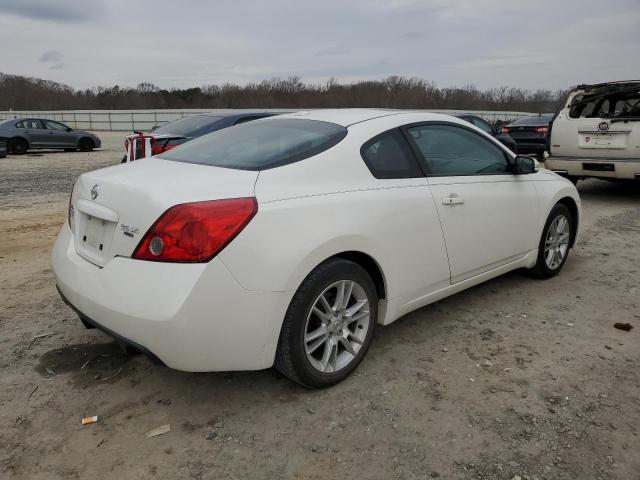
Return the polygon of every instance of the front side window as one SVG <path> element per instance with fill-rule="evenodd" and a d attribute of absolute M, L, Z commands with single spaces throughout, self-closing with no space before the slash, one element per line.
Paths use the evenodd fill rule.
<path fill-rule="evenodd" d="M 497 146 L 481 136 L 464 128 L 447 125 L 425 125 L 409 128 L 408 132 L 429 166 L 432 175 L 449 176 L 484 175 L 508 173 L 509 169 L 505 153 Z"/>
<path fill-rule="evenodd" d="M 216 131 L 198 138 L 158 156 L 157 158 L 227 168 L 249 170 L 262 170 L 276 167 L 299 161 L 321 153 L 340 142 L 347 135 L 347 130 L 342 126 L 328 122 L 300 119 L 276 118 L 258 122 L 250 122 Z"/>
<path fill-rule="evenodd" d="M 363 159 L 374 177 L 381 179 L 402 178 L 414 178 L 423 176 L 409 145 L 400 130 L 396 129 L 378 135 L 363 145 L 361 152 Z"/>
<path fill-rule="evenodd" d="M 44 120 L 46 128 L 50 130 L 67 131 L 67 126 L 57 122 L 49 120 Z"/>

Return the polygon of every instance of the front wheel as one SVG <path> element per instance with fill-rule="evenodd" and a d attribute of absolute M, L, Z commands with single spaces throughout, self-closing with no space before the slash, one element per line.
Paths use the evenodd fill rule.
<path fill-rule="evenodd" d="M 364 357 L 370 345 L 377 317 L 378 299 L 375 286 L 369 274 L 357 264 L 344 259 L 336 258 L 323 263 L 307 276 L 293 298 L 286 314 L 281 331 L 276 355 L 275 366 L 278 371 L 293 381 L 310 388 L 324 388 L 339 383 L 353 371 Z"/>
<path fill-rule="evenodd" d="M 563 267 L 567 259 L 570 247 L 571 241 L 575 232 L 573 232 L 573 217 L 569 209 L 564 204 L 556 204 L 550 214 L 545 225 L 540 242 L 538 252 L 537 263 L 533 268 L 529 270 L 532 275 L 536 277 L 545 279 L 556 275 Z"/>

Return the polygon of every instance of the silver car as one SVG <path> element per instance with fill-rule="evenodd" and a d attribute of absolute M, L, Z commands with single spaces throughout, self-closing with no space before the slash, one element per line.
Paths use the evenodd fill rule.
<path fill-rule="evenodd" d="M 48 119 L 26 118 L 15 118 L 0 122 L 0 138 L 6 139 L 7 146 L 9 153 L 18 155 L 23 154 L 30 149 L 42 149 L 59 148 L 69 151 L 90 151 L 101 146 L 101 140 L 93 133 L 73 129 L 62 123 Z"/>

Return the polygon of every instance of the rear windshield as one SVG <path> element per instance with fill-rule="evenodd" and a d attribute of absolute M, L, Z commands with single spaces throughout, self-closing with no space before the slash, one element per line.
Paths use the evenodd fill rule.
<path fill-rule="evenodd" d="M 214 124 L 224 117 L 205 115 L 192 115 L 168 123 L 155 130 L 154 133 L 161 134 L 171 134 L 181 136 L 194 137 L 203 135 L 214 130 Z"/>
<path fill-rule="evenodd" d="M 575 97 L 571 102 L 569 114 L 571 118 L 615 118 L 640 117 L 640 88 L 636 88 L 629 91 L 618 91 L 607 93 L 582 94 Z"/>
<path fill-rule="evenodd" d="M 226 128 L 191 141 L 160 155 L 159 158 L 182 162 L 245 170 L 263 170 L 299 161 L 325 151 L 338 143 L 346 136 L 347 130 L 342 126 L 326 122 L 302 119 L 270 118 Z"/>
<path fill-rule="evenodd" d="M 516 120 L 512 122 L 509 126 L 547 126 L 551 122 L 553 115 L 540 115 L 538 116 L 533 116 L 523 117 Z"/>

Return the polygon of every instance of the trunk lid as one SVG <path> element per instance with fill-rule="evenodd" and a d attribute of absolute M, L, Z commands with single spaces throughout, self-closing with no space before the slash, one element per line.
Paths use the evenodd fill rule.
<path fill-rule="evenodd" d="M 74 242 L 77 253 L 94 264 L 103 267 L 115 256 L 130 257 L 143 236 L 155 221 L 169 208 L 178 204 L 209 200 L 254 196 L 254 188 L 258 175 L 257 171 L 235 170 L 152 158 L 85 173 L 79 177 L 74 188 L 71 202 L 74 209 Z"/>

